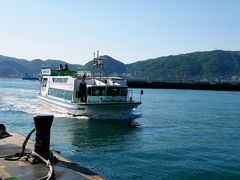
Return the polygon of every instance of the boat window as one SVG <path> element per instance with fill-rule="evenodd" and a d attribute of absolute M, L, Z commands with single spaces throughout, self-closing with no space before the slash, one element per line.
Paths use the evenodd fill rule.
<path fill-rule="evenodd" d="M 53 88 L 49 88 L 48 94 L 52 96 L 61 98 L 69 100 L 72 100 L 72 91 L 70 91 L 59 89 Z"/>
<path fill-rule="evenodd" d="M 87 93 L 90 97 L 92 94 L 92 87 L 88 87 Z"/>
<path fill-rule="evenodd" d="M 107 96 L 120 96 L 120 87 L 107 87 Z"/>
<path fill-rule="evenodd" d="M 93 96 L 105 96 L 106 88 L 107 87 L 91 87 L 89 88 L 88 89 L 88 95 Z"/>
<path fill-rule="evenodd" d="M 127 96 L 128 92 L 128 88 L 126 87 L 122 87 L 121 90 L 120 96 Z"/>
<path fill-rule="evenodd" d="M 42 87 L 46 87 L 48 79 L 49 78 L 43 78 L 42 83 Z"/>
<path fill-rule="evenodd" d="M 67 83 L 68 82 L 68 78 L 53 78 L 52 80 L 53 82 L 62 83 Z"/>

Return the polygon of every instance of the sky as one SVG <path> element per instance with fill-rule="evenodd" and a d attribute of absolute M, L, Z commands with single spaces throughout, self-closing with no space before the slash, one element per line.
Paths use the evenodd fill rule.
<path fill-rule="evenodd" d="M 181 54 L 199 51 L 209 51 L 217 49 L 238 51 L 240 46 L 240 0 L 37 0 L 0 0 L 0 54 L 2 55 L 30 60 L 37 59 L 53 59 L 62 60 L 70 63 L 83 65 L 93 58 L 93 53 L 99 49 L 101 55 L 108 55 L 127 64 L 142 60 L 164 56 Z"/>

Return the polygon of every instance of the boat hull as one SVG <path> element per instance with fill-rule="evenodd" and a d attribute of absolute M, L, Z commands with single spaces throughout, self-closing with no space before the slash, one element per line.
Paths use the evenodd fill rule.
<path fill-rule="evenodd" d="M 70 114 L 74 116 L 87 116 L 91 117 L 102 116 L 106 116 L 108 117 L 114 115 L 115 117 L 130 114 L 137 106 L 141 104 L 141 102 L 107 102 L 87 103 L 72 103 L 66 102 L 49 97 L 45 97 L 38 94 L 38 98 L 43 102 L 47 103 L 57 109 L 66 113 Z"/>

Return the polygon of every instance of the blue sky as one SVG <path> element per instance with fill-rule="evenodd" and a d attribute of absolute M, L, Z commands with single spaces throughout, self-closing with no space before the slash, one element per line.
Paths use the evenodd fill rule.
<path fill-rule="evenodd" d="M 216 49 L 231 50 L 240 50 L 240 0 L 84 0 L 20 0 L 0 0 L 0 54 L 14 57 L 23 58 L 30 60 L 38 58 L 43 59 L 58 59 L 66 61 L 70 63 L 84 64 L 91 59 L 94 51 L 100 50 L 100 54 L 106 54 L 125 63 L 130 63 L 141 60 L 163 56 L 179 54 L 198 51 L 208 51 Z"/>

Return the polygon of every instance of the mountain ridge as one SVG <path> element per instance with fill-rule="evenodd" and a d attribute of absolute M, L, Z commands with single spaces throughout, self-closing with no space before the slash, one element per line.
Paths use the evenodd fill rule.
<path fill-rule="evenodd" d="M 134 72 L 136 73 L 135 77 L 140 77 L 149 80 L 155 79 L 166 80 L 172 80 L 180 78 L 191 79 L 202 79 L 207 78 L 209 79 L 214 78 L 229 79 L 230 76 L 240 76 L 240 51 L 233 51 L 213 50 L 215 51 L 210 51 L 196 52 L 177 55 L 172 55 L 161 57 L 140 61 L 130 64 L 127 68 L 127 72 Z"/>
<path fill-rule="evenodd" d="M 190 80 L 207 78 L 208 79 L 218 78 L 221 79 L 228 79 L 234 76 L 240 76 L 240 51 L 233 51 L 216 50 L 212 51 L 200 51 L 183 54 L 165 56 L 143 60 L 128 64 L 126 64 L 107 55 L 99 56 L 104 62 L 104 69 L 107 75 L 119 75 L 125 77 L 134 79 L 155 80 L 173 80 L 186 79 Z M 45 60 L 38 59 L 34 59 L 31 61 L 23 59 L 0 55 L 0 77 L 20 77 L 27 73 L 35 76 L 39 74 L 42 66 L 47 65 L 54 69 L 58 68 L 59 64 L 64 64 L 66 61 L 49 59 Z M 70 69 L 83 69 L 93 70 L 93 60 L 86 62 L 86 65 L 72 64 L 68 63 Z"/>

